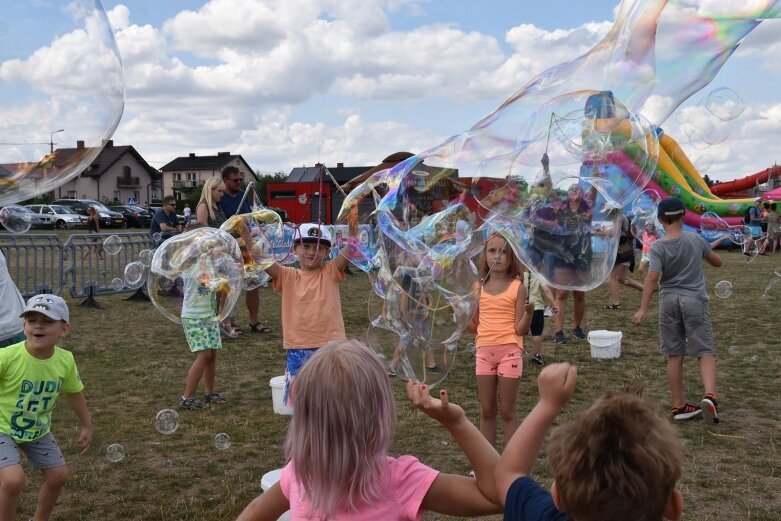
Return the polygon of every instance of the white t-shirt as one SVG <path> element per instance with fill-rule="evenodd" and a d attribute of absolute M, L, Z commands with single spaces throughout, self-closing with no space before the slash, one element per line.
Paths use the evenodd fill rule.
<path fill-rule="evenodd" d="M 10 276 L 4 255 L 0 251 L 0 340 L 5 340 L 23 331 L 23 319 L 18 316 L 24 311 L 25 305 L 25 301 Z"/>

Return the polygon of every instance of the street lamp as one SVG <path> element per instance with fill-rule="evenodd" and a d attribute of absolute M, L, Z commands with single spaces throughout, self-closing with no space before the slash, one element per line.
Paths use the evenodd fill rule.
<path fill-rule="evenodd" d="M 61 129 L 54 131 L 50 132 L 50 153 L 53 153 L 53 144 L 54 146 L 53 139 L 53 134 L 55 133 L 64 132 L 65 129 Z"/>

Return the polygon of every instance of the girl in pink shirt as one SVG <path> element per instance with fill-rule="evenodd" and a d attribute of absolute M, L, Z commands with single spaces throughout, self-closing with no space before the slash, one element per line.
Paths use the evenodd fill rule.
<path fill-rule="evenodd" d="M 488 238 L 479 262 L 483 278 L 478 309 L 469 325 L 469 330 L 476 333 L 476 377 L 481 409 L 480 420 L 480 431 L 493 446 L 496 440 L 497 394 L 498 388 L 499 410 L 503 421 L 505 442 L 509 441 L 518 425 L 516 405 L 518 388 L 523 366 L 523 337 L 529 329 L 534 305 L 528 302 L 526 290 L 522 281 L 521 265 L 508 243 L 500 234 L 494 234 Z"/>
<path fill-rule="evenodd" d="M 428 387 L 414 381 L 407 382 L 407 396 L 417 407 L 446 427 L 474 467 L 476 479 L 441 473 L 423 464 L 412 456 L 390 457 L 387 452 L 393 438 L 396 420 L 395 400 L 385 367 L 375 352 L 354 339 L 329 344 L 319 349 L 302 368 L 297 377 L 293 413 L 285 446 L 288 462 L 282 471 L 280 481 L 250 503 L 239 517 L 239 521 L 275 519 L 289 509 L 292 520 L 369 521 L 420 520 L 426 510 L 457 516 L 477 516 L 500 512 L 493 475 L 499 456 L 493 448 L 467 419 L 461 406 L 448 403 L 447 393 L 441 390 L 439 400 L 430 396 Z"/>
<path fill-rule="evenodd" d="M 639 265 L 639 273 L 643 274 L 648 266 L 650 261 L 650 246 L 658 239 L 658 235 L 654 220 L 650 220 L 645 223 L 642 235 L 642 250 L 641 259 Z"/>

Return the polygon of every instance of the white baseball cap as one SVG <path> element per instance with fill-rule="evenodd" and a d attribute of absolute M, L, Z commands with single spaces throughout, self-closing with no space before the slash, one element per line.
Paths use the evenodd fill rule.
<path fill-rule="evenodd" d="M 64 299 L 56 295 L 50 294 L 40 294 L 32 297 L 28 300 L 25 309 L 20 315 L 22 319 L 28 314 L 33 312 L 42 314 L 54 320 L 62 320 L 69 324 L 69 309 Z"/>
<path fill-rule="evenodd" d="M 330 248 L 332 244 L 332 240 L 330 232 L 325 226 L 313 223 L 307 223 L 299 225 L 295 232 L 293 240 L 293 244 L 299 243 L 318 243 Z"/>

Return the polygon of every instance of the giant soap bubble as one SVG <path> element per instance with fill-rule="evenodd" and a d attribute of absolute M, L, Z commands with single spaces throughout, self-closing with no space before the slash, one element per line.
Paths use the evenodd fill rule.
<path fill-rule="evenodd" d="M 238 244 L 234 238 L 224 231 L 211 228 L 200 228 L 169 238 L 155 250 L 147 282 L 148 293 L 156 308 L 169 320 L 180 323 L 182 315 L 193 318 L 215 316 L 220 320 L 229 315 L 235 305 L 241 291 L 241 282 L 244 276 L 241 253 Z"/>
<path fill-rule="evenodd" d="M 256 208 L 251 213 L 232 216 L 219 228 L 228 233 L 236 239 L 239 245 L 243 262 L 244 274 L 243 288 L 248 291 L 258 287 L 267 279 L 263 276 L 266 269 L 273 264 L 284 260 L 275 255 L 274 241 L 283 234 L 281 219 L 277 213 L 265 208 Z"/>
<path fill-rule="evenodd" d="M 110 25 L 100 3 L 95 0 L 56 0 L 49 2 L 13 2 L 4 4 L 4 43 L 0 49 L 0 143 L 0 206 L 24 200 L 52 190 L 78 175 L 90 165 L 118 125 L 124 106 L 124 82 L 121 62 Z M 28 42 L 31 29 L 42 45 L 36 49 L 16 42 Z"/>

